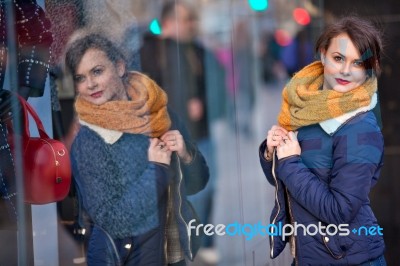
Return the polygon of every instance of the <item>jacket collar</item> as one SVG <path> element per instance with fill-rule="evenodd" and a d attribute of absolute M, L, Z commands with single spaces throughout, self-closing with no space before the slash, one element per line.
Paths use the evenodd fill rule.
<path fill-rule="evenodd" d="M 324 121 L 319 123 L 321 127 L 327 134 L 332 135 L 345 123 L 352 118 L 361 113 L 363 113 L 373 109 L 376 106 L 377 102 L 377 93 L 374 93 L 371 99 L 370 105 L 359 108 L 351 112 L 346 113 L 338 117 L 330 119 Z"/>

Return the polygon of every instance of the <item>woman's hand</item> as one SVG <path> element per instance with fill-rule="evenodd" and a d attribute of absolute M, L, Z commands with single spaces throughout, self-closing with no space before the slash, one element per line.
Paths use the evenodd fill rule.
<path fill-rule="evenodd" d="M 291 131 L 287 134 L 288 139 L 282 139 L 279 143 L 278 147 L 277 148 L 277 155 L 278 159 L 280 159 L 294 155 L 300 155 L 301 153 L 301 149 L 295 133 Z"/>
<path fill-rule="evenodd" d="M 148 160 L 154 162 L 163 163 L 169 165 L 170 165 L 171 157 L 171 153 L 172 153 L 168 148 L 166 144 L 161 140 L 157 138 L 151 138 L 150 141 L 150 145 L 148 151 Z"/>
<path fill-rule="evenodd" d="M 264 153 L 264 157 L 268 159 L 272 159 L 274 146 L 275 147 L 279 147 L 278 146 L 282 140 L 284 140 L 288 139 L 288 131 L 282 127 L 275 125 L 268 131 L 266 141 L 267 139 L 267 148 Z"/>
<path fill-rule="evenodd" d="M 190 153 L 189 153 L 185 144 L 185 142 L 182 135 L 181 134 L 178 130 L 173 130 L 166 132 L 162 137 L 161 135 L 161 140 L 165 143 L 169 151 L 176 151 L 178 155 L 184 163 L 189 163 L 192 161 L 192 157 Z"/>

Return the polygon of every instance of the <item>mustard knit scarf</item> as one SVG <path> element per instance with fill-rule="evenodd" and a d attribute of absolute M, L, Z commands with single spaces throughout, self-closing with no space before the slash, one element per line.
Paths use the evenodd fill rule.
<path fill-rule="evenodd" d="M 304 126 L 316 124 L 326 120 L 338 117 L 344 114 L 370 104 L 372 96 L 377 90 L 377 81 L 376 77 L 369 78 L 360 86 L 348 92 L 344 93 L 337 92 L 333 90 L 320 90 L 323 84 L 324 79 L 323 72 L 323 66 L 319 60 L 301 69 L 290 81 L 284 89 L 282 94 L 283 100 L 281 110 L 278 119 L 279 124 L 286 129 L 292 131 Z"/>
<path fill-rule="evenodd" d="M 152 137 L 159 137 L 169 129 L 172 124 L 167 111 L 167 95 L 154 81 L 145 75 L 137 72 L 129 72 L 129 84 L 127 92 L 131 100 L 110 101 L 100 105 L 93 104 L 85 100 L 78 96 L 74 106 L 80 120 L 108 129 L 135 134 L 143 134 Z"/>

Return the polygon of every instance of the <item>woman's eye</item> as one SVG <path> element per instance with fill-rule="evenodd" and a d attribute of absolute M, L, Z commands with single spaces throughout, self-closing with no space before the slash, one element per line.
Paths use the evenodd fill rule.
<path fill-rule="evenodd" d="M 84 81 L 84 77 L 80 76 L 76 76 L 75 75 L 74 80 L 76 83 L 80 83 Z"/>
<path fill-rule="evenodd" d="M 365 64 L 361 61 L 355 61 L 354 64 L 356 67 L 363 67 L 364 65 Z"/>
<path fill-rule="evenodd" d="M 94 69 L 93 72 L 94 75 L 99 75 L 104 71 L 101 69 Z"/>
<path fill-rule="evenodd" d="M 343 57 L 339 56 L 335 56 L 333 57 L 336 62 L 338 62 L 343 61 Z"/>

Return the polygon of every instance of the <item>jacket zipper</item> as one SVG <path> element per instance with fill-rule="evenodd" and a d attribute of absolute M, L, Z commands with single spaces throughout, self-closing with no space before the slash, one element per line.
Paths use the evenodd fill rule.
<path fill-rule="evenodd" d="M 292 212 L 291 205 L 290 197 L 288 189 L 286 187 L 286 192 L 288 204 L 290 219 L 290 221 L 293 227 L 294 224 L 294 217 Z M 291 237 L 293 240 L 290 241 L 293 242 L 291 246 L 291 250 L 293 248 L 292 245 L 294 245 L 293 255 L 295 260 L 295 265 L 298 265 L 297 255 L 297 251 L 296 238 L 294 232 L 293 235 Z"/>
<path fill-rule="evenodd" d="M 167 205 L 166 222 L 168 225 L 170 213 L 170 201 L 172 200 L 170 194 L 170 186 L 168 186 L 168 190 L 167 194 L 168 196 Z M 165 241 L 164 242 L 164 247 L 165 261 L 168 262 L 168 243 L 167 230 L 168 230 L 166 227 L 166 233 L 164 237 Z"/>
<path fill-rule="evenodd" d="M 178 157 L 177 159 L 179 171 L 179 183 L 178 187 L 179 203 L 179 215 L 182 220 L 184 223 L 186 228 L 188 239 L 188 246 L 190 258 L 190 260 L 193 260 L 193 256 L 191 248 L 191 239 L 188 230 L 189 230 L 188 227 L 187 223 L 186 223 L 181 214 L 182 198 L 180 189 L 183 178 L 183 175 L 181 170 L 180 161 Z"/>
<path fill-rule="evenodd" d="M 277 203 L 278 207 L 278 211 L 272 222 L 274 224 L 275 224 L 277 216 L 279 213 L 280 209 L 280 205 L 277 197 L 278 185 L 277 179 L 276 177 L 275 170 L 276 164 L 275 166 L 276 160 L 276 149 L 274 149 L 273 155 L 272 175 L 273 175 L 276 186 L 275 195 L 275 199 Z M 289 210 L 290 219 L 292 226 L 293 224 L 292 220 L 294 220 L 294 217 L 292 213 L 291 206 L 290 197 L 287 189 L 286 187 L 286 192 Z M 294 235 L 292 235 L 295 247 L 294 252 L 295 265 L 298 265 L 297 255 L 296 248 L 297 250 L 296 244 L 296 240 Z M 271 249 L 271 255 L 273 255 L 273 248 L 274 244 L 273 240 L 273 236 L 271 236 L 272 240 Z"/>
<path fill-rule="evenodd" d="M 324 236 L 322 236 L 322 239 L 325 246 L 333 258 L 337 260 L 342 259 L 344 256 L 344 254 L 343 254 L 339 256 L 337 256 L 334 254 L 333 253 L 329 247 L 328 246 Z"/>
<path fill-rule="evenodd" d="M 272 224 L 275 224 L 276 222 L 277 217 L 280 212 L 281 207 L 278 199 L 278 194 L 279 184 L 278 184 L 275 172 L 276 160 L 275 155 L 276 157 L 276 150 L 275 148 L 273 152 L 272 165 L 272 175 L 274 179 L 275 183 L 275 200 L 277 204 L 278 208 L 278 210 L 272 222 Z M 272 232 L 271 237 L 271 245 L 270 250 L 271 248 L 270 255 L 273 259 L 274 255 L 274 235 L 273 228 L 275 227 L 271 227 Z"/>

